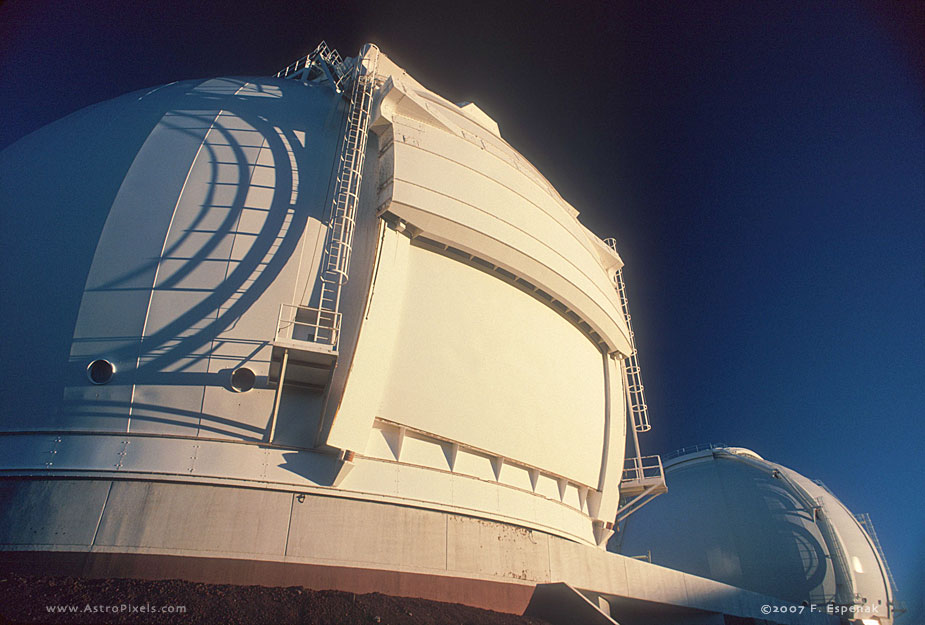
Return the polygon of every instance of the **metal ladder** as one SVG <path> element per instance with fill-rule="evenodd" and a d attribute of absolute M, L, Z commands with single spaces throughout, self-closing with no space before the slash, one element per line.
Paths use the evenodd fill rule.
<path fill-rule="evenodd" d="M 632 326 L 622 269 L 616 272 L 615 280 L 616 288 L 619 295 L 622 310 L 626 321 L 629 337 L 631 352 L 624 360 L 624 366 L 627 378 L 628 403 L 633 416 L 634 429 L 638 432 L 648 432 L 651 428 L 648 417 L 647 406 L 644 393 L 644 387 L 641 381 L 640 368 L 638 361 L 638 351 L 635 344 L 635 336 Z"/>
<path fill-rule="evenodd" d="M 350 260 L 355 230 L 357 208 L 365 160 L 370 115 L 375 85 L 379 51 L 375 46 L 371 46 L 357 58 L 353 76 L 353 82 L 345 134 L 340 155 L 340 163 L 334 202 L 332 207 L 321 274 L 320 315 L 329 314 L 335 318 L 339 317 L 342 286 L 348 281 Z M 314 340 L 337 348 L 338 338 L 334 324 L 327 327 L 320 327 Z"/>
<path fill-rule="evenodd" d="M 619 297 L 621 310 L 626 322 L 631 353 L 623 359 L 624 384 L 626 389 L 626 400 L 633 426 L 634 455 L 626 458 L 620 484 L 621 501 L 616 514 L 615 525 L 618 529 L 629 516 L 659 495 L 667 492 L 663 466 L 659 455 L 642 456 L 637 433 L 650 431 L 651 427 L 649 422 L 643 386 L 641 381 L 635 337 L 632 327 L 626 290 L 621 268 L 615 272 L 613 279 L 614 285 Z M 603 242 L 617 255 L 616 239 L 607 237 Z"/>
<path fill-rule="evenodd" d="M 638 353 L 635 343 L 635 336 L 632 325 L 622 268 L 616 272 L 614 279 L 615 287 L 619 296 L 621 308 L 628 329 L 631 352 L 624 360 L 624 368 L 627 380 L 628 405 L 631 411 L 635 432 L 648 432 L 651 428 L 648 417 L 647 406 L 644 393 L 644 387 L 641 381 Z M 616 239 L 608 238 L 603 241 L 616 253 Z"/>
<path fill-rule="evenodd" d="M 277 73 L 278 77 L 309 81 L 327 81 L 335 92 L 342 93 L 345 88 L 351 88 L 348 112 L 339 158 L 338 173 L 320 273 L 321 283 L 318 307 L 295 304 L 281 304 L 275 332 L 268 381 L 276 390 L 267 441 L 273 442 L 283 386 L 288 382 L 322 392 L 330 382 L 330 375 L 336 365 L 341 324 L 340 304 L 342 287 L 347 281 L 368 136 L 368 130 L 376 81 L 379 52 L 377 46 L 367 45 L 354 60 L 345 61 L 322 41 L 313 52 Z M 297 356 L 290 363 L 290 354 Z"/>

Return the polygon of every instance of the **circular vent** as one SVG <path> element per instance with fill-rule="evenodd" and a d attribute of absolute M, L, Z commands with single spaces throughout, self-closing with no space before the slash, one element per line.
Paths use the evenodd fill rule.
<path fill-rule="evenodd" d="M 105 384 L 111 381 L 115 371 L 115 367 L 113 363 L 104 359 L 98 359 L 91 362 L 87 368 L 87 375 L 91 383 L 99 385 Z"/>
<path fill-rule="evenodd" d="M 231 375 L 231 385 L 232 389 L 238 392 L 245 392 L 251 390 L 256 385 L 256 374 L 250 368 L 242 367 L 234 370 Z"/>

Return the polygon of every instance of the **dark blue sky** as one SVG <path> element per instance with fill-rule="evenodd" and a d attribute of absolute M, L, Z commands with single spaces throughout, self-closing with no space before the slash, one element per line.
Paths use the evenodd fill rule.
<path fill-rule="evenodd" d="M 370 40 L 427 86 L 455 101 L 474 100 L 499 122 L 504 137 L 540 168 L 600 236 L 616 236 L 622 250 L 654 431 L 642 439 L 647 451 L 665 453 L 685 445 L 712 441 L 744 446 L 827 484 L 853 511 L 871 513 L 902 592 L 921 593 L 925 553 L 925 212 L 925 3 L 796 2 L 774 3 L 710 2 L 693 9 L 686 3 L 517 4 L 433 8 L 424 3 L 279 3 L 258 9 L 248 2 L 154 3 L 147 7 L 100 1 L 38 3 L 14 0 L 0 7 L 0 147 L 68 112 L 124 92 L 180 79 L 229 74 L 270 74 L 308 51 L 322 38 L 348 55 Z"/>

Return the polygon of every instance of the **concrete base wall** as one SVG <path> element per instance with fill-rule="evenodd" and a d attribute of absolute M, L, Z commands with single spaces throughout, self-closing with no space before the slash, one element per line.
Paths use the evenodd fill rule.
<path fill-rule="evenodd" d="M 673 609 L 762 619 L 761 605 L 783 605 L 783 601 L 611 553 L 531 529 L 443 512 L 339 497 L 231 486 L 134 480 L 8 478 L 0 481 L 0 567 L 7 571 L 95 577 L 177 578 L 205 582 L 340 589 L 355 592 L 377 592 L 454 602 L 512 613 L 523 613 L 537 584 L 563 582 L 618 607 L 624 599 L 655 610 Z M 776 615 L 781 623 L 826 623 L 824 614 Z"/>

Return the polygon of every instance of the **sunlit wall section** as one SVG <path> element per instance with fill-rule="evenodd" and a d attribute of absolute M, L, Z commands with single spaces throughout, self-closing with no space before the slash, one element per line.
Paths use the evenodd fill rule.
<path fill-rule="evenodd" d="M 22 211 L 4 235 L 1 253 L 12 267 L 30 257 L 33 280 L 14 275 L 2 302 L 24 331 L 3 341 L 3 367 L 10 378 L 31 371 L 15 394 L 5 388 L 1 443 L 7 471 L 47 471 L 50 478 L 111 472 L 140 482 L 170 475 L 207 484 L 216 481 L 382 502 L 507 523 L 598 546 L 609 536 L 618 501 L 627 427 L 620 358 L 631 351 L 612 280 L 623 261 L 577 221 L 577 214 L 533 166 L 502 139 L 496 123 L 473 104 L 456 105 L 428 91 L 382 55 L 371 107 L 371 124 L 350 249 L 350 276 L 342 290 L 337 355 L 322 367 L 305 355 L 319 346 L 308 339 L 294 346 L 279 339 L 279 311 L 320 306 L 319 268 L 332 250 L 328 231 L 351 103 L 327 83 L 275 78 L 225 78 L 183 82 L 136 93 L 84 110 L 19 142 L 0 154 L 0 199 Z M 218 520 L 238 513 L 224 508 L 209 515 Z M 141 514 L 139 530 L 160 522 Z M 98 510 L 73 523 L 96 523 Z M 170 535 L 185 535 L 181 518 Z M 71 516 L 63 506 L 54 518 Z"/>
<path fill-rule="evenodd" d="M 355 344 L 348 340 L 334 379 L 344 378 L 343 387 L 328 401 L 329 428 L 324 431 L 326 444 L 380 460 L 431 468 L 532 494 L 506 507 L 509 515 L 563 528 L 590 541 L 591 520 L 602 534 L 616 510 L 625 443 L 625 404 L 619 358 L 629 352 L 628 334 L 611 277 L 623 265 L 619 257 L 578 222 L 576 212 L 534 168 L 501 138 L 497 125 L 473 104 L 455 105 L 426 90 L 382 55 L 379 62 L 382 84 L 372 123 L 378 155 L 374 195 L 363 200 L 386 225 L 380 232 L 366 307 Z M 490 512 L 514 492 L 501 488 L 464 504 Z M 468 483 L 461 481 L 425 496 L 461 504 Z M 352 473 L 343 488 L 356 484 Z"/>
<path fill-rule="evenodd" d="M 398 332 L 398 344 L 378 416 L 565 476 L 586 485 L 597 486 L 603 447 L 606 410 L 604 355 L 564 317 L 534 297 L 488 273 L 425 248 L 411 246 L 409 259 L 406 298 Z"/>
<path fill-rule="evenodd" d="M 577 222 L 577 214 L 531 165 L 473 113 L 474 104 L 459 107 L 432 94 L 402 83 L 383 92 L 382 119 L 390 119 L 392 178 L 383 182 L 383 201 L 390 213 L 414 226 L 426 237 L 461 250 L 489 262 L 557 300 L 606 352 L 628 353 L 628 332 L 607 270 L 623 264 Z"/>

